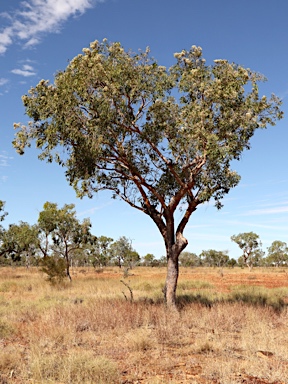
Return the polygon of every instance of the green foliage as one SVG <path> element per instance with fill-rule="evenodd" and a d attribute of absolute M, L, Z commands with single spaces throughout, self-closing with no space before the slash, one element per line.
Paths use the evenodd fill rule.
<path fill-rule="evenodd" d="M 22 258 L 25 258 L 25 261 L 28 267 L 31 261 L 30 258 L 36 255 L 39 244 L 38 237 L 38 230 L 36 226 L 21 221 L 19 224 L 10 224 L 7 230 L 3 229 L 0 236 L 1 237 L 0 254 L 6 258 L 10 258 L 14 261 L 21 261 Z"/>
<path fill-rule="evenodd" d="M 106 266 L 109 264 L 111 257 L 110 247 L 113 240 L 112 238 L 104 236 L 101 236 L 96 238 L 94 242 L 92 244 L 88 244 L 86 248 L 86 253 L 89 259 L 90 260 L 91 260 L 94 267 L 101 267 Z"/>
<path fill-rule="evenodd" d="M 268 249 L 268 254 L 266 260 L 265 260 L 268 265 L 274 265 L 280 267 L 278 266 L 284 265 L 288 263 L 288 247 L 286 243 L 278 240 L 275 240 Z"/>
<path fill-rule="evenodd" d="M 247 286 L 235 286 L 232 292 L 228 296 L 227 301 L 235 302 L 242 302 L 249 305 L 254 306 L 267 306 L 272 308 L 277 311 L 281 310 L 287 307 L 287 305 L 283 299 L 283 295 L 279 294 L 276 289 L 268 289 L 264 287 L 259 287 Z"/>
<path fill-rule="evenodd" d="M 184 50 L 175 54 L 176 63 L 169 69 L 160 65 L 150 56 L 149 49 L 139 53 L 126 52 L 119 42 L 109 44 L 105 38 L 102 42 L 94 41 L 69 63 L 66 69 L 57 73 L 53 85 L 43 79 L 22 98 L 26 113 L 31 119 L 27 126 L 14 125 L 18 130 L 13 145 L 21 155 L 34 139 L 41 152 L 39 158 L 65 166 L 67 179 L 81 197 L 86 196 L 92 197 L 98 191 L 109 190 L 114 198 L 119 197 L 130 205 L 151 217 L 164 239 L 170 271 L 167 275 L 171 282 L 165 286 L 165 296 L 175 307 L 175 296 L 178 273 L 178 257 L 188 244 L 182 233 L 198 205 L 213 199 L 217 208 L 221 208 L 221 199 L 239 183 L 240 176 L 231 169 L 230 163 L 239 159 L 243 151 L 250 148 L 250 141 L 256 129 L 272 125 L 283 115 L 280 109 L 281 101 L 274 95 L 269 98 L 259 95 L 258 83 L 264 80 L 264 76 L 225 60 L 215 60 L 213 65 L 207 65 L 200 47 L 192 46 L 189 51 Z M 174 219 L 175 211 L 180 208 L 185 210 L 176 226 Z"/>
<path fill-rule="evenodd" d="M 66 276 L 66 264 L 64 259 L 51 256 L 50 258 L 49 256 L 44 258 L 41 261 L 41 269 L 39 269 L 47 275 L 47 279 L 52 285 L 56 285 L 61 284 Z"/>
<path fill-rule="evenodd" d="M 203 250 L 199 256 L 200 259 L 202 264 L 207 266 L 220 267 L 226 266 L 229 260 L 228 251 L 218 251 L 211 249 L 209 250 Z"/>
<path fill-rule="evenodd" d="M 243 233 L 240 233 L 231 237 L 231 240 L 235 242 L 243 252 L 242 256 L 238 261 L 239 265 L 245 264 L 251 269 L 252 267 L 260 264 L 264 253 L 261 249 L 262 245 L 258 235 L 253 232 L 247 232 Z"/>
<path fill-rule="evenodd" d="M 235 268 L 233 267 L 237 266 L 237 261 L 233 258 L 232 258 L 228 260 L 227 265 L 228 267 Z"/>
<path fill-rule="evenodd" d="M 169 69 L 159 65 L 149 54 L 149 49 L 139 53 L 126 52 L 120 43 L 108 43 L 105 38 L 102 43 L 96 41 L 70 62 L 65 71 L 58 71 L 53 86 L 43 79 L 22 98 L 28 116 L 32 119 L 28 126 L 14 125 L 19 130 L 13 145 L 21 154 L 34 138 L 37 146 L 41 151 L 40 158 L 55 161 L 66 167 L 66 177 L 80 195 L 91 195 L 99 190 L 108 189 L 131 205 L 156 218 L 154 210 L 158 205 L 173 212 L 180 202 L 187 202 L 194 207 L 213 198 L 219 208 L 221 198 L 239 182 L 239 175 L 230 169 L 230 161 L 240 158 L 241 152 L 250 146 L 249 141 L 257 128 L 263 128 L 281 118 L 280 101 L 273 94 L 270 100 L 265 96 L 260 99 L 257 83 L 264 80 L 263 76 L 225 60 L 215 60 L 213 67 L 206 65 L 200 47 L 193 46 L 190 50 L 175 54 L 176 64 Z M 57 152 L 59 144 L 64 148 L 65 152 Z M 177 93 L 177 99 L 171 96 L 172 91 Z"/>
<path fill-rule="evenodd" d="M 201 263 L 201 261 L 199 257 L 194 253 L 188 252 L 182 252 L 179 257 L 180 265 L 186 267 L 195 267 L 200 265 Z"/>
<path fill-rule="evenodd" d="M 118 240 L 111 244 L 110 248 L 111 260 L 113 262 L 118 266 L 121 268 L 123 266 L 127 267 L 131 269 L 134 266 L 139 263 L 140 259 L 140 257 L 138 253 L 132 248 L 132 241 L 127 238 L 128 237 L 122 236 L 118 239 Z"/>
<path fill-rule="evenodd" d="M 154 266 L 156 261 L 154 255 L 150 253 L 147 253 L 143 258 L 142 256 L 142 261 L 143 265 L 148 266 Z"/>
<path fill-rule="evenodd" d="M 57 204 L 55 203 L 46 202 L 43 207 L 43 211 L 40 212 L 38 222 L 38 226 L 40 234 L 40 247 L 45 259 L 50 253 L 64 258 L 66 265 L 66 275 L 71 279 L 69 269 L 72 256 L 80 249 L 84 247 L 88 244 L 92 244 L 97 240 L 91 233 L 91 224 L 89 219 L 85 219 L 81 222 L 76 218 L 75 204 L 65 204 L 62 208 L 58 208 Z M 49 244 L 49 239 L 52 238 L 52 244 Z"/>

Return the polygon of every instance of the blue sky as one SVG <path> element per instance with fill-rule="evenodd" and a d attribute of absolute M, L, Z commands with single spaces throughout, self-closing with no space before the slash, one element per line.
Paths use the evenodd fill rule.
<path fill-rule="evenodd" d="M 17 155 L 11 144 L 14 137 L 13 122 L 27 123 L 27 119 L 20 97 L 42 79 L 49 79 L 52 83 L 57 70 L 64 70 L 70 60 L 96 39 L 101 40 L 106 37 L 110 41 L 120 41 L 125 48 L 135 50 L 149 46 L 152 54 L 160 64 L 168 67 L 175 62 L 172 54 L 199 44 L 203 49 L 203 55 L 210 64 L 215 59 L 227 59 L 264 74 L 268 80 L 260 88 L 260 92 L 266 95 L 274 93 L 283 99 L 284 118 L 275 126 L 256 133 L 252 140 L 252 150 L 244 152 L 241 161 L 233 165 L 242 177 L 241 183 L 224 198 L 224 208 L 218 212 L 212 203 L 198 208 L 192 216 L 184 234 L 190 243 L 185 250 L 198 253 L 205 249 L 229 250 L 230 257 L 240 257 L 240 250 L 231 242 L 230 237 L 241 232 L 255 231 L 260 237 L 265 251 L 275 239 L 288 242 L 288 176 L 287 172 L 288 156 L 287 106 L 288 84 L 288 26 L 287 22 L 288 4 L 287 0 L 240 0 L 199 1 L 189 0 L 101 0 L 8 0 L 0 2 L 0 136 L 0 199 L 6 201 L 6 209 L 9 214 L 3 226 L 23 220 L 33 224 L 46 201 L 57 202 L 60 207 L 66 203 L 75 203 L 79 219 L 90 217 L 95 235 L 105 235 L 116 239 L 123 235 L 131 239 L 136 250 L 142 255 L 149 252 L 159 257 L 165 254 L 163 241 L 155 225 L 150 218 L 131 208 L 124 202 L 112 200 L 109 193 L 103 192 L 91 199 L 78 200 L 65 178 L 63 169 L 56 165 L 47 164 L 37 159 L 38 152 L 32 147 L 22 156 Z M 178 212 L 175 219 L 180 219 L 182 213 Z"/>

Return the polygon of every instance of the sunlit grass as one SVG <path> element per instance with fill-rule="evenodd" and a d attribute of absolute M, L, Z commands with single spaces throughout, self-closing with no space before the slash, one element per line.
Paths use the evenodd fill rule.
<path fill-rule="evenodd" d="M 273 270 L 253 270 L 252 274 L 245 270 L 226 270 L 220 275 L 217 269 L 181 268 L 178 289 L 179 313 L 170 313 L 164 305 L 162 291 L 165 281 L 165 268 L 136 268 L 130 271 L 128 277 L 123 277 L 123 272 L 117 268 L 104 269 L 100 274 L 91 268 L 72 270 L 72 283 L 66 282 L 57 286 L 51 286 L 37 269 L 13 268 L 0 268 L 0 382 L 35 383 L 121 383 L 125 382 L 160 383 L 194 383 L 199 376 L 203 382 L 216 379 L 221 383 L 238 383 L 235 374 L 240 372 L 244 381 L 245 375 L 266 378 L 272 382 L 288 382 L 288 364 L 282 362 L 288 361 L 288 312 L 287 308 L 288 286 L 285 273 L 276 274 Z M 268 288 L 263 285 L 269 281 L 278 283 L 282 275 L 282 286 Z M 268 351 L 271 357 L 264 359 L 260 351 Z M 133 293 L 133 299 L 131 303 L 129 288 Z"/>

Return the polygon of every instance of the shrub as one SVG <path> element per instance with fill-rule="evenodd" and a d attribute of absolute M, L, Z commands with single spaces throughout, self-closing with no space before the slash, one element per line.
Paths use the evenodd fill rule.
<path fill-rule="evenodd" d="M 45 257 L 41 262 L 42 266 L 40 270 L 46 274 L 48 275 L 47 279 L 52 285 L 61 284 L 66 276 L 66 264 L 64 260 L 64 259 L 59 258 L 55 257 Z"/>

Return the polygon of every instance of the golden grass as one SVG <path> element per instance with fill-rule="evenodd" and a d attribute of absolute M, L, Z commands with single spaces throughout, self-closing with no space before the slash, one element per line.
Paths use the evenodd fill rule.
<path fill-rule="evenodd" d="M 179 312 L 170 313 L 163 304 L 162 293 L 165 277 L 165 268 L 135 268 L 125 280 L 122 272 L 115 268 L 106 269 L 100 274 L 91 269 L 72 270 L 72 283 L 51 287 L 45 280 L 45 276 L 36 269 L 10 268 L 0 268 L 0 383 L 108 383 L 129 383 L 164 384 L 168 383 L 271 384 L 288 383 L 288 311 L 286 306 L 288 295 L 288 280 L 285 272 L 270 270 L 253 270 L 250 274 L 245 269 L 225 270 L 220 275 L 217 269 L 184 269 L 180 271 L 179 288 Z M 130 302 L 130 288 L 133 293 L 133 302 Z"/>

